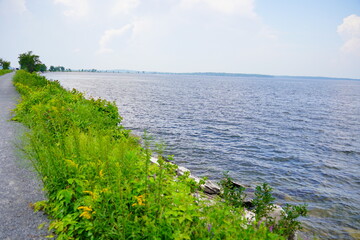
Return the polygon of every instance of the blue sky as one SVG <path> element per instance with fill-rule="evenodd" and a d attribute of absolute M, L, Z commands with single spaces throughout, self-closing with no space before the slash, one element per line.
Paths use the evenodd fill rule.
<path fill-rule="evenodd" d="M 342 77 L 360 78 L 360 0 L 223 0 L 41 0 L 0 0 L 0 57 L 11 62 L 16 67 L 18 54 L 31 50 L 47 65 L 62 65 L 68 68 L 124 69 L 175 72 L 221 72 L 287 75 Z"/>

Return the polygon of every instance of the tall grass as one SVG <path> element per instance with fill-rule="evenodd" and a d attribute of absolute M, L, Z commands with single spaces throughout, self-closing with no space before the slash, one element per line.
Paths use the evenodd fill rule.
<path fill-rule="evenodd" d="M 285 237 L 272 232 L 267 225 L 248 223 L 244 216 L 244 209 L 220 200 L 213 204 L 195 197 L 194 193 L 200 186 L 186 175 L 179 177 L 175 175 L 176 166 L 159 158 L 159 165 L 150 163 L 151 150 L 138 144 L 138 139 L 130 136 L 129 132 L 120 125 L 121 119 L 115 104 L 104 100 L 85 99 L 82 93 L 75 90 L 69 91 L 63 89 L 57 81 L 49 81 L 43 77 L 20 70 L 14 77 L 14 84 L 21 95 L 21 100 L 14 111 L 14 120 L 21 122 L 30 129 L 26 137 L 26 151 L 43 182 L 47 200 L 35 204 L 36 210 L 44 210 L 51 219 L 50 229 L 55 233 L 58 239 L 285 239 Z"/>
<path fill-rule="evenodd" d="M 1 76 L 8 73 L 12 72 L 14 70 L 8 70 L 0 69 L 0 76 Z"/>

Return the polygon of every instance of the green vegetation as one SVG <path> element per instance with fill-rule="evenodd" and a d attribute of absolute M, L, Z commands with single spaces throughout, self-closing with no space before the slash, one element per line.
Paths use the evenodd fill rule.
<path fill-rule="evenodd" d="M 115 104 L 104 100 L 85 99 L 82 93 L 75 90 L 69 91 L 63 89 L 57 81 L 49 81 L 44 77 L 19 70 L 14 77 L 14 84 L 21 95 L 21 100 L 14 111 L 13 120 L 21 122 L 30 129 L 26 134 L 24 149 L 43 182 L 47 200 L 35 203 L 33 208 L 45 211 L 51 218 L 50 228 L 59 239 L 285 239 L 289 234 L 283 231 L 283 227 L 274 227 L 264 223 L 248 221 L 244 216 L 242 191 L 232 190 L 225 184 L 232 180 L 228 177 L 224 180 L 224 201 L 219 198 L 212 202 L 195 197 L 195 192 L 199 192 L 200 185 L 186 175 L 177 177 L 175 173 L 177 166 L 159 157 L 158 165 L 150 163 L 152 152 L 149 148 L 149 140 L 144 136 L 145 144 L 142 148 L 134 137 L 120 125 L 121 119 Z M 283 225 L 292 227 L 289 232 L 301 227 L 294 219 L 299 211 L 290 207 L 287 212 L 289 219 L 284 219 Z M 261 194 L 270 193 L 261 187 L 259 190 L 258 205 L 261 206 Z M 265 197 L 262 201 L 268 203 Z"/>
<path fill-rule="evenodd" d="M 255 197 L 253 200 L 253 204 L 257 207 L 255 208 L 256 220 L 258 221 L 262 218 L 268 216 L 269 212 L 271 212 L 272 211 L 274 207 L 272 203 L 275 199 L 272 195 L 272 188 L 267 184 L 265 183 L 261 186 L 257 186 L 255 190 Z"/>
<path fill-rule="evenodd" d="M 246 195 L 244 194 L 245 188 L 241 186 L 237 187 L 235 187 L 230 176 L 226 173 L 228 172 L 224 173 L 223 179 L 219 183 L 222 189 L 222 193 L 221 196 L 228 204 L 233 206 L 236 207 L 240 207 L 244 206 L 244 202 Z"/>
<path fill-rule="evenodd" d="M 0 70 L 0 76 L 8 73 L 12 72 L 12 70 Z"/>
<path fill-rule="evenodd" d="M 10 66 L 10 62 L 8 61 L 2 60 L 4 59 L 0 58 L 0 66 L 1 66 L 3 70 L 9 70 Z"/>
<path fill-rule="evenodd" d="M 302 205 L 294 206 L 287 203 L 277 220 L 273 218 L 271 212 L 276 209 L 275 205 L 272 203 L 275 199 L 272 195 L 272 189 L 266 182 L 261 185 L 256 187 L 255 192 L 255 196 L 250 204 L 255 214 L 255 222 L 268 226 L 271 231 L 277 233 L 282 236 L 289 238 L 298 230 L 302 230 L 301 223 L 297 219 L 302 216 L 307 216 L 307 205 Z M 244 192 L 246 189 L 241 186 L 236 186 L 227 173 L 224 173 L 224 178 L 220 181 L 220 185 L 222 188 L 222 192 L 221 197 L 226 203 L 235 207 L 244 207 L 249 204 L 244 201 L 246 196 Z"/>
<path fill-rule="evenodd" d="M 50 66 L 49 71 L 53 72 L 58 71 L 63 71 L 61 72 L 65 71 L 65 68 L 63 66 L 59 66 L 55 67 L 54 66 Z"/>
<path fill-rule="evenodd" d="M 46 71 L 47 68 L 46 65 L 41 62 L 38 55 L 33 54 L 32 51 L 28 51 L 27 53 L 20 54 L 18 58 L 19 58 L 19 62 L 20 68 L 21 69 L 25 70 L 31 73 L 35 71 Z"/>

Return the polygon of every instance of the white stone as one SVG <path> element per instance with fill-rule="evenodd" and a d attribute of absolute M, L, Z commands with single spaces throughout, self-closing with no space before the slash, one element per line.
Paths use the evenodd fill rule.
<path fill-rule="evenodd" d="M 184 175 L 186 172 L 190 172 L 190 170 L 184 167 L 180 166 L 179 165 L 176 171 L 177 175 L 180 176 Z"/>
<path fill-rule="evenodd" d="M 244 209 L 245 214 L 244 216 L 249 224 L 255 221 L 255 213 L 252 212 L 246 209 Z"/>
<path fill-rule="evenodd" d="M 158 160 L 156 157 L 151 157 L 150 160 L 150 162 L 155 163 L 153 164 L 159 165 Z"/>

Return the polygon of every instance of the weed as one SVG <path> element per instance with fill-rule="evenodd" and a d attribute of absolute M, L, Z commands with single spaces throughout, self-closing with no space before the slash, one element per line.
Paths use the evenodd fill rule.
<path fill-rule="evenodd" d="M 289 237 L 296 231 L 302 229 L 301 224 L 300 222 L 296 220 L 300 217 L 306 217 L 307 215 L 307 205 L 296 205 L 298 206 L 292 205 L 286 204 L 286 205 L 283 209 L 284 211 L 281 218 L 278 223 L 274 228 L 274 231 L 284 236 Z"/>
<path fill-rule="evenodd" d="M 241 186 L 235 186 L 231 178 L 228 173 L 227 171 L 226 173 L 222 174 L 224 175 L 222 180 L 220 181 L 220 185 L 222 189 L 222 192 L 221 197 L 229 204 L 235 207 L 243 207 L 244 203 L 244 198 L 245 200 L 246 195 L 244 194 L 245 188 Z"/>
<path fill-rule="evenodd" d="M 267 183 L 263 183 L 263 185 L 257 186 L 255 189 L 255 197 L 252 202 L 255 207 L 256 220 L 259 221 L 263 218 L 267 218 L 270 211 L 272 211 L 274 207 L 273 202 L 275 199 L 272 195 L 272 189 Z"/>

